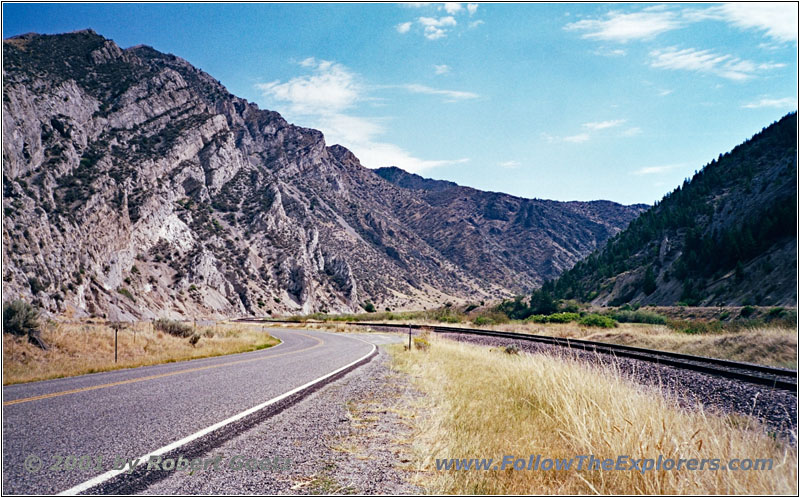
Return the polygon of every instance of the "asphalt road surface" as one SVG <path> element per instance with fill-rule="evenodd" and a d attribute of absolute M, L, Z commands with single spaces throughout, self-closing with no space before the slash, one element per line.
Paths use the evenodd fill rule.
<path fill-rule="evenodd" d="M 283 341 L 280 345 L 261 351 L 102 373 L 3 387 L 3 473 L 2 494 L 52 494 L 62 492 L 111 470 L 115 459 L 135 459 L 182 439 L 328 374 L 368 355 L 374 346 L 355 337 L 313 331 L 270 328 L 268 332 Z"/>

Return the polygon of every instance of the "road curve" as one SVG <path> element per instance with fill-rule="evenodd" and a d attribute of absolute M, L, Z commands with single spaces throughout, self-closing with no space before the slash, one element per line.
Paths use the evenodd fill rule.
<path fill-rule="evenodd" d="M 73 487 L 109 470 L 115 457 L 134 459 L 186 437 L 299 387 L 368 355 L 374 346 L 354 338 L 315 331 L 270 328 L 269 332 L 283 341 L 280 345 L 260 351 L 130 369 L 3 387 L 3 494 L 55 494 Z M 57 460 L 57 455 L 82 457 L 88 455 L 92 460 L 88 470 L 48 470 Z M 23 464 L 34 454 L 41 460 L 42 468 L 35 472 L 28 471 Z M 98 457 L 103 457 L 99 471 L 95 466 Z"/>

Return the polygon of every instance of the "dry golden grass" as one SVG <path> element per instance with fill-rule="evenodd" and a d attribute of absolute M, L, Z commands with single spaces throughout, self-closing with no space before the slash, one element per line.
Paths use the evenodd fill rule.
<path fill-rule="evenodd" d="M 187 338 L 178 338 L 153 329 L 150 322 L 141 322 L 120 330 L 118 334 L 118 362 L 114 363 L 114 330 L 105 325 L 94 323 L 50 323 L 43 325 L 41 337 L 51 347 L 44 351 L 32 345 L 24 338 L 3 334 L 3 385 L 78 375 L 89 373 L 164 363 L 243 352 L 274 346 L 281 341 L 264 332 L 262 326 L 222 323 L 215 326 L 197 328 L 201 338 L 194 348 Z"/>
<path fill-rule="evenodd" d="M 699 409 L 688 410 L 650 390 L 628 383 L 611 369 L 591 367 L 571 360 L 541 355 L 509 355 L 484 347 L 433 338 L 429 352 L 404 352 L 401 346 L 393 346 L 393 368 L 412 376 L 416 385 L 427 394 L 419 411 L 426 415 L 418 419 L 415 449 L 420 471 L 419 483 L 430 493 L 482 494 L 797 494 L 797 449 L 789 443 L 770 437 L 759 424 L 744 416 L 726 417 L 707 413 Z M 645 473 L 626 471 L 436 471 L 435 459 L 492 458 L 502 460 L 503 454 L 526 458 L 531 454 L 551 458 L 572 458 L 579 454 L 611 459 L 623 454 L 635 458 L 754 458 L 773 458 L 773 470 L 751 471 L 653 471 Z"/>
<path fill-rule="evenodd" d="M 479 327 L 469 323 L 451 324 L 417 321 L 408 321 L 423 325 L 440 325 L 542 335 L 589 340 L 704 356 L 796 369 L 798 365 L 797 342 L 797 331 L 793 328 L 784 328 L 773 326 L 764 326 L 712 333 L 689 334 L 677 331 L 663 325 L 657 325 L 630 323 L 620 323 L 618 327 L 613 329 L 603 329 L 581 326 L 576 323 L 556 324 L 539 324 L 527 322 L 517 322 Z M 350 328 L 364 330 L 364 327 L 350 326 Z"/>

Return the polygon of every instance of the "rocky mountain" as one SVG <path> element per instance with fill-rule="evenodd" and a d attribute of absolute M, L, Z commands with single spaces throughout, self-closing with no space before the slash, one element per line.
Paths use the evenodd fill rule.
<path fill-rule="evenodd" d="M 605 245 L 553 282 L 548 282 L 544 288 L 563 298 L 575 298 L 603 305 L 630 303 L 657 305 L 672 305 L 682 302 L 691 305 L 797 305 L 797 112 L 784 117 L 727 153 L 722 154 L 644 213 Z"/>
<path fill-rule="evenodd" d="M 394 167 L 375 169 L 378 175 L 397 186 L 410 190 L 424 202 L 402 207 L 396 212 L 402 222 L 413 229 L 427 243 L 471 274 L 481 274 L 509 289 L 526 290 L 541 286 L 544 280 L 554 278 L 575 264 L 575 254 L 588 254 L 602 245 L 603 241 L 614 235 L 634 217 L 649 206 L 643 204 L 624 207 L 610 201 L 576 202 L 563 202 L 515 197 L 507 194 L 481 191 L 446 181 L 426 179 Z"/>
<path fill-rule="evenodd" d="M 446 301 L 499 297 L 535 285 L 573 264 L 630 222 L 642 209 L 610 203 L 564 203 L 528 200 L 449 185 L 438 192 L 405 187 L 361 166 L 357 158 L 343 146 L 327 146 L 321 132 L 288 124 L 281 116 L 230 94 L 218 81 L 179 58 L 142 45 L 124 49 L 90 30 L 60 35 L 27 34 L 3 41 L 3 297 L 28 299 L 52 313 L 106 316 L 113 319 L 164 316 L 200 317 L 319 311 L 344 312 L 357 310 L 368 299 L 380 307 L 403 308 L 440 305 Z"/>

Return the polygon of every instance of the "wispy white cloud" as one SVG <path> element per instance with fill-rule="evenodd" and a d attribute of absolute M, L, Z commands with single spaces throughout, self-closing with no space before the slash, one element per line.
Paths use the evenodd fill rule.
<path fill-rule="evenodd" d="M 434 65 L 435 75 L 440 75 L 449 73 L 451 69 L 450 66 L 446 65 L 447 64 L 443 64 L 441 65 Z"/>
<path fill-rule="evenodd" d="M 592 52 L 596 55 L 607 57 L 621 57 L 626 55 L 627 51 L 624 49 L 610 49 L 603 47 Z"/>
<path fill-rule="evenodd" d="M 455 101 L 475 99 L 480 96 L 474 92 L 439 89 L 433 88 L 420 84 L 407 84 L 401 86 L 412 93 L 415 93 L 433 95 L 440 95 L 446 97 L 448 101 Z"/>
<path fill-rule="evenodd" d="M 785 64 L 767 63 L 757 63 L 749 60 L 745 60 L 728 54 L 719 54 L 709 50 L 700 50 L 692 48 L 680 50 L 674 47 L 650 51 L 651 61 L 651 67 L 664 69 L 683 70 L 709 74 L 736 81 L 749 80 L 762 71 L 783 67 Z"/>
<path fill-rule="evenodd" d="M 760 108 L 782 108 L 787 109 L 797 108 L 797 100 L 793 97 L 788 97 L 784 98 L 762 98 L 756 101 L 742 105 L 743 108 L 753 109 Z"/>
<path fill-rule="evenodd" d="M 669 164 L 665 165 L 642 167 L 632 172 L 632 174 L 639 176 L 646 175 L 656 175 L 661 174 L 680 168 L 684 166 L 684 164 Z"/>
<path fill-rule="evenodd" d="M 663 5 L 650 6 L 635 12 L 612 11 L 600 17 L 592 19 L 586 19 L 566 24 L 565 30 L 582 32 L 583 38 L 624 43 L 629 41 L 651 39 L 663 33 L 682 28 L 690 24 L 706 21 L 714 21 L 723 22 L 739 29 L 759 31 L 765 36 L 779 42 L 797 41 L 798 26 L 797 5 L 793 2 L 753 2 L 747 3 L 731 2 L 704 8 L 691 7 L 681 8 L 673 8 Z"/>
<path fill-rule="evenodd" d="M 562 139 L 563 141 L 573 143 L 582 143 L 587 142 L 592 137 L 587 133 L 582 133 L 574 135 L 570 136 L 567 136 Z"/>
<path fill-rule="evenodd" d="M 499 163 L 498 162 L 498 166 L 508 169 L 514 169 L 518 168 L 521 164 L 519 161 L 513 160 L 508 160 L 510 161 L 506 161 Z"/>
<path fill-rule="evenodd" d="M 626 122 L 626 119 L 618 119 L 616 120 L 610 120 L 598 122 L 588 122 L 581 125 L 585 128 L 592 130 L 601 130 L 616 127 Z"/>
<path fill-rule="evenodd" d="M 387 131 L 383 124 L 387 118 L 369 118 L 353 115 L 352 111 L 357 103 L 374 100 L 368 93 L 378 87 L 362 83 L 362 78 L 342 65 L 331 61 L 308 58 L 298 62 L 299 66 L 310 70 L 311 74 L 296 77 L 284 82 L 275 81 L 255 85 L 258 89 L 291 119 L 301 119 L 305 125 L 323 130 L 328 144 L 338 143 L 351 149 L 366 167 L 394 165 L 409 171 L 417 172 L 434 167 L 468 162 L 468 158 L 431 160 L 419 158 L 397 145 L 380 140 Z M 471 93 L 435 89 L 421 85 L 404 85 L 405 90 L 414 92 L 441 95 L 454 100 L 468 98 L 473 98 Z"/>
<path fill-rule="evenodd" d="M 417 21 L 423 26 L 425 37 L 430 40 L 436 40 L 447 36 L 449 30 L 447 29 L 457 25 L 457 22 L 453 16 L 447 16 L 438 18 L 428 17 L 419 17 Z"/>
<path fill-rule="evenodd" d="M 447 13 L 452 15 L 457 13 L 461 11 L 463 7 L 460 3 L 450 2 L 448 2 L 443 4 L 443 8 Z"/>
<path fill-rule="evenodd" d="M 417 26 L 416 32 L 421 32 L 424 37 L 429 40 L 438 40 L 446 37 L 459 26 L 466 26 L 471 29 L 483 24 L 482 20 L 468 21 L 478 11 L 478 4 L 472 3 L 466 4 L 454 2 L 446 2 L 444 3 L 429 3 L 401 4 L 406 7 L 412 7 L 425 8 L 425 15 L 418 17 L 413 21 L 404 22 L 396 25 L 395 29 L 401 33 L 408 33 Z M 463 24 L 459 23 L 458 19 L 463 20 Z"/>
<path fill-rule="evenodd" d="M 674 91 L 670 89 L 663 89 L 658 91 L 658 95 L 662 97 L 672 94 Z"/>
<path fill-rule="evenodd" d="M 632 127 L 627 129 L 620 133 L 621 138 L 622 137 L 631 137 L 636 136 L 642 133 L 642 132 L 641 128 L 637 127 Z"/>
<path fill-rule="evenodd" d="M 350 107 L 359 100 L 364 90 L 362 85 L 358 82 L 357 77 L 343 66 L 330 61 L 309 58 L 298 63 L 303 67 L 312 69 L 312 74 L 293 78 L 283 83 L 276 81 L 255 85 L 260 91 L 278 101 L 286 102 L 291 105 L 291 112 L 299 114 L 327 114 L 342 111 Z"/>
<path fill-rule="evenodd" d="M 679 28 L 681 24 L 676 13 L 670 10 L 644 10 L 639 12 L 627 13 L 616 11 L 610 12 L 601 19 L 585 19 L 570 23 L 565 26 L 566 30 L 583 32 L 582 38 L 620 42 L 627 42 L 632 40 L 649 39 L 659 34 Z"/>
<path fill-rule="evenodd" d="M 780 42 L 789 42 L 797 40 L 798 26 L 798 17 L 797 4 L 793 2 L 770 3 L 766 2 L 758 2 L 756 3 L 727 3 L 709 8 L 709 13 L 715 14 L 721 19 L 741 29 L 750 29 L 760 31 L 769 37 Z"/>

